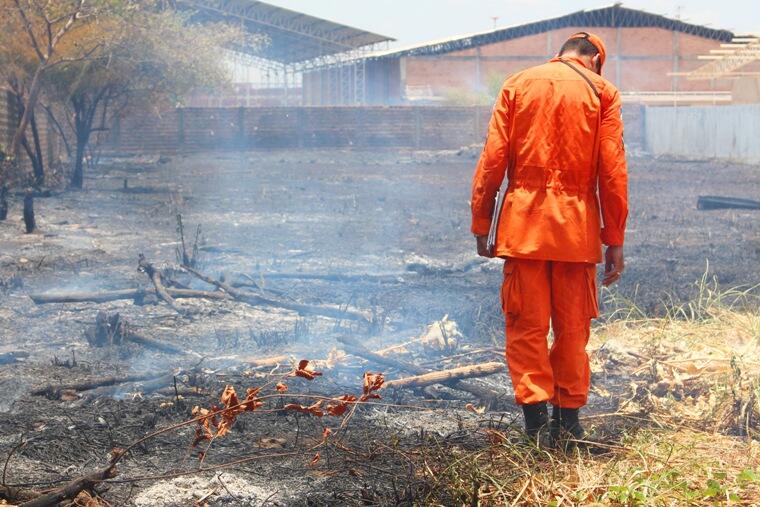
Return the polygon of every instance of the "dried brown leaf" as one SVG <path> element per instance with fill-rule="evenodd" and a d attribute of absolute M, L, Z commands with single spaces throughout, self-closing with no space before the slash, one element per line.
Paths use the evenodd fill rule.
<path fill-rule="evenodd" d="M 310 365 L 308 360 L 301 360 L 298 365 L 295 371 L 294 369 L 293 375 L 304 378 L 308 380 L 314 380 L 315 377 L 323 375 L 322 373 L 314 370 Z"/>
<path fill-rule="evenodd" d="M 343 396 L 330 400 L 325 409 L 328 414 L 332 416 L 339 417 L 343 415 L 346 411 L 349 404 L 357 401 L 356 396 L 350 395 L 343 395 Z"/>

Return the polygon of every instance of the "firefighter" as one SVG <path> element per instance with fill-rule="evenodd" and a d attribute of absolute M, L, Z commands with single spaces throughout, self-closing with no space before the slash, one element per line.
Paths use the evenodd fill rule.
<path fill-rule="evenodd" d="M 505 258 L 501 302 L 506 320 L 506 359 L 518 404 L 523 408 L 526 433 L 533 438 L 547 425 L 553 438 L 583 439 L 584 431 L 579 421 L 579 409 L 586 404 L 590 382 L 589 360 L 585 350 L 590 334 L 591 320 L 598 316 L 596 264 L 605 261 L 602 283 L 606 286 L 619 280 L 624 270 L 623 244 L 627 215 L 627 169 L 624 150 L 620 95 L 616 87 L 601 76 L 607 53 L 601 38 L 583 31 L 568 38 L 557 56 L 546 63 L 517 73 L 506 80 L 494 106 L 486 142 L 473 177 L 471 202 L 472 226 L 479 256 Z M 497 193 L 507 177 L 503 204 L 494 214 Z M 491 249 L 487 239 L 492 220 L 496 237 Z M 551 348 L 547 345 L 550 322 L 554 337 Z M 547 403 L 553 405 L 550 421 Z"/>

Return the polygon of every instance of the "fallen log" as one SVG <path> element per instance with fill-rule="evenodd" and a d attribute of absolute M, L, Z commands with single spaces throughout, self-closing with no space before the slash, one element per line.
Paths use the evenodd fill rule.
<path fill-rule="evenodd" d="M 274 280 L 278 279 L 287 280 L 315 280 L 354 283 L 359 282 L 396 283 L 403 281 L 404 277 L 408 277 L 410 273 L 389 274 L 383 275 L 358 274 L 354 275 L 331 273 L 324 274 L 314 273 L 261 273 L 254 276 L 259 276 L 263 279 L 270 279 Z M 239 274 L 244 277 L 251 278 L 249 275 L 243 273 Z"/>
<path fill-rule="evenodd" d="M 488 261 L 479 257 L 471 260 L 459 263 L 440 265 L 434 265 L 423 260 L 419 262 L 411 262 L 406 264 L 406 270 L 412 272 L 425 276 L 438 275 L 445 275 L 457 273 L 466 273 L 484 264 Z"/>
<path fill-rule="evenodd" d="M 148 380 L 131 382 L 126 384 L 121 384 L 101 387 L 87 391 L 83 394 L 82 401 L 86 402 L 94 400 L 101 397 L 112 397 L 119 393 L 128 392 L 129 387 L 126 387 L 130 384 L 141 393 L 147 394 L 158 390 L 162 388 L 173 384 L 175 377 L 181 374 L 181 369 L 179 371 Z"/>
<path fill-rule="evenodd" d="M 283 290 L 274 289 L 270 287 L 263 287 L 259 284 L 252 280 L 245 281 L 239 280 L 229 282 L 229 286 L 236 288 L 253 288 L 261 292 L 267 292 L 276 296 L 283 297 L 287 297 L 287 292 Z"/>
<path fill-rule="evenodd" d="M 29 296 L 35 304 L 64 303 L 92 302 L 99 303 L 125 299 L 136 299 L 146 293 L 143 289 L 126 289 L 124 290 L 117 290 L 90 292 L 70 292 L 31 294 Z"/>
<path fill-rule="evenodd" d="M 361 312 L 329 306 L 321 305 L 311 305 L 287 301 L 281 301 L 268 298 L 250 292 L 237 289 L 226 283 L 219 281 L 207 276 L 188 266 L 182 266 L 182 269 L 195 276 L 201 280 L 218 288 L 226 292 L 238 301 L 244 302 L 252 306 L 270 306 L 290 310 L 298 313 L 302 315 L 316 315 L 333 318 L 339 320 L 350 320 L 363 322 L 369 324 L 371 319 Z"/>
<path fill-rule="evenodd" d="M 43 494 L 36 498 L 23 503 L 18 507 L 49 507 L 54 506 L 65 500 L 69 500 L 75 498 L 82 491 L 91 489 L 105 480 L 115 477 L 116 473 L 116 468 L 112 465 L 107 468 L 76 479 L 59 488 L 53 490 Z"/>
<path fill-rule="evenodd" d="M 312 305 L 288 301 L 276 300 L 246 291 L 239 290 L 226 283 L 215 280 L 187 267 L 182 268 L 205 282 L 216 286 L 225 292 L 167 288 L 161 283 L 160 275 L 153 267 L 153 275 L 149 275 L 155 286 L 157 280 L 165 294 L 172 303 L 174 309 L 181 313 L 182 309 L 177 307 L 173 299 L 193 299 L 236 300 L 254 306 L 270 306 L 293 311 L 302 315 L 317 315 L 340 320 L 350 320 L 370 324 L 371 320 L 369 316 L 363 312 L 341 308 L 337 306 L 317 305 Z M 139 301 L 149 295 L 156 295 L 165 301 L 168 300 L 159 294 L 158 290 L 152 291 L 141 289 L 126 289 L 120 290 L 89 292 L 73 292 L 30 294 L 29 297 L 37 304 L 94 302 L 99 303 L 128 299 Z"/>
<path fill-rule="evenodd" d="M 11 364 L 16 362 L 20 359 L 26 359 L 31 355 L 27 352 L 23 351 L 9 351 L 11 352 L 0 353 L 0 365 Z"/>
<path fill-rule="evenodd" d="M 152 264 L 147 261 L 143 254 L 139 254 L 138 259 L 138 271 L 144 272 L 152 282 L 158 297 L 164 301 L 177 312 L 181 314 L 186 313 L 184 309 L 180 308 L 176 303 L 163 284 L 161 274 Z"/>
<path fill-rule="evenodd" d="M 39 396 L 43 395 L 48 397 L 53 396 L 57 397 L 60 392 L 66 390 L 81 392 L 95 389 L 106 386 L 111 386 L 125 383 L 149 380 L 158 378 L 165 375 L 165 372 L 154 372 L 152 373 L 104 377 L 99 379 L 69 384 L 50 384 L 43 387 L 32 390 L 31 394 Z"/>
<path fill-rule="evenodd" d="M 128 341 L 161 351 L 176 354 L 183 354 L 188 352 L 187 350 L 175 345 L 148 337 L 137 334 L 131 331 L 129 331 L 125 337 Z"/>
<path fill-rule="evenodd" d="M 344 347 L 346 352 L 363 358 L 371 362 L 384 366 L 389 366 L 416 375 L 424 375 L 432 372 L 428 369 L 403 361 L 399 360 L 370 351 L 357 341 L 347 337 L 339 337 L 338 340 Z M 451 380 L 441 383 L 447 387 L 469 393 L 484 401 L 489 401 L 501 398 L 501 394 L 489 388 L 461 380 Z"/>
<path fill-rule="evenodd" d="M 700 210 L 710 210 L 731 209 L 760 210 L 760 201 L 733 197 L 711 196 L 698 196 L 697 209 Z"/>
<path fill-rule="evenodd" d="M 0 500 L 4 500 L 13 503 L 5 504 L 0 503 L 0 505 L 11 507 L 18 505 L 23 502 L 35 499 L 43 494 L 39 491 L 34 489 L 19 487 L 0 485 Z"/>
<path fill-rule="evenodd" d="M 37 305 L 55 303 L 74 303 L 91 302 L 100 303 L 121 300 L 131 299 L 141 301 L 146 295 L 156 295 L 155 291 L 136 288 L 134 289 L 112 290 L 89 292 L 69 292 L 30 294 L 29 296 Z M 167 293 L 176 299 L 203 299 L 226 300 L 232 299 L 228 294 L 218 291 L 208 291 L 170 288 L 166 288 Z"/>
<path fill-rule="evenodd" d="M 226 293 L 219 291 L 207 291 L 188 289 L 167 288 L 167 292 L 176 299 L 192 299 L 196 298 L 203 299 L 226 300 L 231 300 L 232 298 Z"/>
<path fill-rule="evenodd" d="M 491 362 L 481 364 L 464 366 L 448 370 L 436 371 L 414 376 L 385 382 L 384 388 L 398 388 L 423 387 L 434 384 L 440 384 L 449 381 L 470 378 L 482 377 L 505 372 L 506 370 L 505 364 L 501 362 Z"/>

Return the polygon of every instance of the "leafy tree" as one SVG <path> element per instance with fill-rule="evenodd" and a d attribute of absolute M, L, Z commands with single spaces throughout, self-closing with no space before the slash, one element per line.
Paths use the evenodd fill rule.
<path fill-rule="evenodd" d="M 58 0 L 54 2 L 39 0 L 0 0 L 0 73 L 14 99 L 14 104 L 20 115 L 8 152 L 12 157 L 17 158 L 22 146 L 31 160 L 35 175 L 35 182 L 41 185 L 44 175 L 37 123 L 34 114 L 43 85 L 44 75 L 48 69 L 67 60 L 67 56 L 58 54 L 58 45 L 67 38 L 71 30 L 96 14 L 103 5 L 102 0 L 90 0 L 86 6 L 84 0 Z M 31 125 L 33 139 L 33 149 L 27 138 L 27 128 Z"/>
<path fill-rule="evenodd" d="M 222 57 L 224 47 L 228 47 L 243 37 L 237 28 L 222 24 L 208 25 L 190 24 L 188 16 L 172 10 L 159 9 L 157 4 L 147 7 L 143 2 L 140 7 L 125 10 L 81 27 L 77 32 L 76 40 L 82 48 L 95 47 L 93 53 L 58 66 L 48 74 L 50 94 L 67 110 L 75 145 L 73 171 L 71 185 L 79 189 L 83 186 L 84 157 L 93 132 L 106 130 L 114 118 L 125 113 L 132 106 L 149 104 L 155 107 L 177 104 L 183 95 L 193 89 L 214 86 L 227 80 L 229 69 Z"/>
<path fill-rule="evenodd" d="M 241 29 L 232 25 L 191 23 L 191 13 L 182 13 L 174 9 L 172 4 L 157 0 L 0 0 L 0 74 L 17 99 L 21 118 L 8 153 L 17 154 L 22 146 L 32 161 L 38 183 L 42 177 L 42 160 L 34 113 L 38 103 L 44 108 L 61 137 L 73 163 L 71 185 L 82 188 L 85 155 L 93 133 L 105 131 L 114 119 L 136 104 L 149 104 L 155 107 L 177 104 L 189 90 L 222 84 L 230 71 L 223 58 L 225 49 L 244 43 L 249 47 L 262 44 L 264 39 L 244 35 Z M 35 146 L 31 146 L 25 137 L 30 123 Z"/>

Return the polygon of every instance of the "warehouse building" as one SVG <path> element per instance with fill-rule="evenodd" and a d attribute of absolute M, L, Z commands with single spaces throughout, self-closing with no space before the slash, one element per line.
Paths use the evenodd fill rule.
<path fill-rule="evenodd" d="M 616 4 L 605 8 L 575 12 L 561 17 L 398 49 L 374 52 L 354 61 L 324 67 L 305 72 L 303 76 L 303 105 L 324 105 L 349 104 L 348 95 L 342 96 L 333 84 L 359 66 L 365 81 L 365 103 L 379 105 L 440 102 L 462 99 L 462 93 L 486 93 L 510 74 L 530 66 L 542 63 L 553 57 L 569 35 L 578 31 L 593 31 L 604 39 L 608 48 L 608 60 L 604 75 L 618 86 L 630 101 L 656 101 L 660 97 L 668 101 L 675 97 L 690 97 L 692 102 L 729 100 L 734 81 L 726 76 L 710 79 L 690 80 L 689 74 L 703 66 L 710 53 L 730 44 L 736 36 L 731 32 L 692 24 Z"/>

